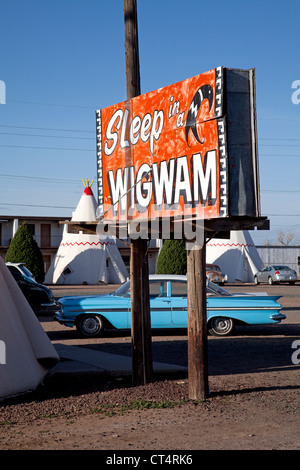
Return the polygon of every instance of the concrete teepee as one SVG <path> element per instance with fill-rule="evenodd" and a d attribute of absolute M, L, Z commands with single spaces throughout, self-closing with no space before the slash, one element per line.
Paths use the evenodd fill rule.
<path fill-rule="evenodd" d="M 250 234 L 248 231 L 230 231 L 230 239 L 222 239 L 214 238 L 209 241 L 206 246 L 206 261 L 208 264 L 213 263 L 217 264 L 226 275 L 227 273 L 228 282 L 253 282 L 255 273 L 262 268 L 263 264 Z"/>
<path fill-rule="evenodd" d="M 34 391 L 43 380 L 49 369 L 56 365 L 60 359 L 48 337 L 6 265 L 0 256 L 0 372 L 0 401 L 6 398 L 29 392 Z"/>
<path fill-rule="evenodd" d="M 81 232 L 77 234 L 67 232 L 67 226 L 65 225 L 62 241 L 59 247 L 56 255 L 47 273 L 45 279 L 45 284 L 66 284 L 70 285 L 79 284 L 97 284 L 100 282 L 117 284 L 125 282 L 128 276 L 128 272 L 126 268 L 117 246 L 113 238 L 101 238 L 96 234 L 85 234 Z M 84 191 L 72 216 L 72 221 L 79 222 L 89 222 L 96 221 L 96 214 L 97 204 L 91 188 L 93 180 L 91 184 L 86 180 Z"/>

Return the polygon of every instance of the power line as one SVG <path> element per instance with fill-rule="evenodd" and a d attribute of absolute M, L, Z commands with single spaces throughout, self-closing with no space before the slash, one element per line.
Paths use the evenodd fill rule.
<path fill-rule="evenodd" d="M 23 179 L 27 179 L 33 181 L 44 181 L 57 183 L 61 184 L 62 183 L 72 183 L 70 184 L 78 183 L 78 180 L 71 180 L 54 178 L 46 177 L 41 177 L 31 176 L 21 175 L 1 174 L 0 173 L 0 178 L 8 178 Z"/>
<path fill-rule="evenodd" d="M 285 193 L 300 193 L 300 190 L 291 190 L 275 189 L 261 189 L 260 192 L 268 192 Z"/>
<path fill-rule="evenodd" d="M 10 128 L 38 130 L 46 130 L 55 131 L 70 132 L 74 132 L 91 133 L 95 134 L 95 132 L 94 131 L 82 130 L 74 129 L 54 128 L 41 127 L 25 126 L 5 125 L 0 124 L 0 127 Z"/>
<path fill-rule="evenodd" d="M 46 205 L 32 204 L 12 203 L 0 202 L 0 206 L 19 206 L 30 207 L 49 208 L 57 208 L 70 209 L 74 209 L 74 206 L 58 206 Z"/>
<path fill-rule="evenodd" d="M 279 144 L 275 143 L 277 144 L 259 144 L 260 147 L 275 147 L 273 146 L 278 147 L 299 147 L 300 145 L 298 144 Z"/>
<path fill-rule="evenodd" d="M 275 154 L 277 155 L 271 154 L 260 154 L 260 157 L 285 157 L 283 158 L 290 157 L 300 157 L 300 155 L 299 154 L 291 155 L 283 154 L 285 155 L 281 154 Z"/>
<path fill-rule="evenodd" d="M 6 102 L 8 103 L 12 103 L 27 104 L 33 105 L 52 106 L 65 107 L 76 108 L 91 109 L 95 110 L 97 108 L 96 107 L 80 105 L 72 105 L 57 103 L 52 103 L 38 102 L 34 102 L 22 100 L 10 100 Z"/>
<path fill-rule="evenodd" d="M 296 138 L 261 138 L 261 137 L 257 140 L 261 141 L 259 140 L 264 140 L 281 141 L 300 141 L 300 139 Z"/>
<path fill-rule="evenodd" d="M 268 118 L 264 117 L 259 117 L 256 119 L 261 120 L 270 120 L 287 121 L 291 121 L 300 122 L 300 119 L 290 118 L 283 118 L 267 117 Z"/>
<path fill-rule="evenodd" d="M 266 216 L 271 217 L 284 217 L 282 216 L 287 217 L 300 217 L 300 214 L 265 214 Z"/>
<path fill-rule="evenodd" d="M 14 133 L 4 132 L 0 132 L 1 135 L 19 136 L 26 137 L 35 137 L 50 138 L 67 139 L 71 139 L 90 140 L 94 140 L 94 139 L 90 137 L 86 137 L 68 136 L 58 136 L 50 135 L 30 134 Z"/>
<path fill-rule="evenodd" d="M 33 149 L 45 150 L 49 150 L 72 151 L 80 151 L 95 152 L 95 150 L 93 149 L 86 149 L 70 148 L 66 148 L 48 147 L 30 146 L 9 145 L 8 145 L 0 144 L 0 147 L 13 148 Z"/>

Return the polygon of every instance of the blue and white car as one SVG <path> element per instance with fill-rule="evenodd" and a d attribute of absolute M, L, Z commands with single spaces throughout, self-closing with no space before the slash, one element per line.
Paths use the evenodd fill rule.
<path fill-rule="evenodd" d="M 113 293 L 106 295 L 80 296 L 61 297 L 58 302 L 60 309 L 55 315 L 55 319 L 60 323 L 69 327 L 76 327 L 80 334 L 86 337 L 97 337 L 106 329 L 131 329 L 131 312 L 130 281 L 127 281 Z M 209 333 L 218 336 L 225 336 L 232 333 L 235 325 L 252 325 L 277 323 L 286 318 L 279 310 L 283 307 L 276 301 L 281 297 L 264 294 L 231 294 L 217 285 L 207 281 L 207 320 Z M 151 322 L 151 328 L 187 328 L 187 277 L 178 275 L 149 275 Z"/>

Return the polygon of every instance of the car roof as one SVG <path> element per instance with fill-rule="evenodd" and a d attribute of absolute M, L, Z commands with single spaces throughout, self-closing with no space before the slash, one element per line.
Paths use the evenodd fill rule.
<path fill-rule="evenodd" d="M 6 262 L 6 265 L 15 266 L 25 266 L 25 263 L 21 263 L 20 261 L 20 263 Z"/>
<path fill-rule="evenodd" d="M 187 281 L 187 276 L 185 275 L 181 275 L 163 274 L 150 274 L 149 276 L 149 280 L 163 280 L 167 281 L 168 280 L 172 280 Z"/>

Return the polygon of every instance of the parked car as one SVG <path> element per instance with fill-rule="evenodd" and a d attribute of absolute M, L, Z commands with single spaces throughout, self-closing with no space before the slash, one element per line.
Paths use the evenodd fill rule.
<path fill-rule="evenodd" d="M 14 273 L 15 272 L 22 274 L 29 278 L 33 280 L 35 280 L 35 278 L 33 274 L 27 269 L 25 264 L 23 263 L 15 263 L 7 262 L 6 265 L 10 271 L 10 272 Z"/>
<path fill-rule="evenodd" d="M 224 285 L 224 284 L 227 280 L 227 275 L 223 273 L 219 266 L 216 264 L 206 264 L 206 276 L 209 281 L 219 284 Z"/>
<path fill-rule="evenodd" d="M 297 273 L 289 267 L 284 265 L 271 265 L 265 267 L 259 271 L 255 274 L 254 279 L 255 284 L 258 284 L 262 282 L 267 282 L 271 285 L 275 283 L 286 282 L 291 284 L 295 284 L 297 277 Z"/>
<path fill-rule="evenodd" d="M 62 297 L 58 301 L 61 310 L 55 314 L 55 319 L 60 323 L 69 327 L 76 327 L 80 334 L 87 337 L 95 337 L 102 333 L 104 329 L 129 329 L 131 325 L 131 311 L 130 282 L 129 280 L 113 293 L 107 295 Z M 231 294 L 216 284 L 207 281 L 207 316 L 209 332 L 214 335 L 225 336 L 232 333 L 236 324 L 245 324 L 252 325 L 274 323 L 278 323 L 286 317 L 280 313 L 281 305 L 277 302 L 279 296 L 243 294 Z M 187 328 L 187 277 L 178 275 L 149 275 L 151 322 L 151 328 Z"/>
<path fill-rule="evenodd" d="M 32 279 L 24 275 L 19 272 L 13 271 L 12 274 L 14 278 L 28 302 L 33 310 L 36 314 L 40 314 L 44 313 L 47 314 L 51 313 L 54 314 L 57 309 L 57 304 L 55 300 L 54 296 L 52 292 L 48 287 L 38 283 Z"/>

